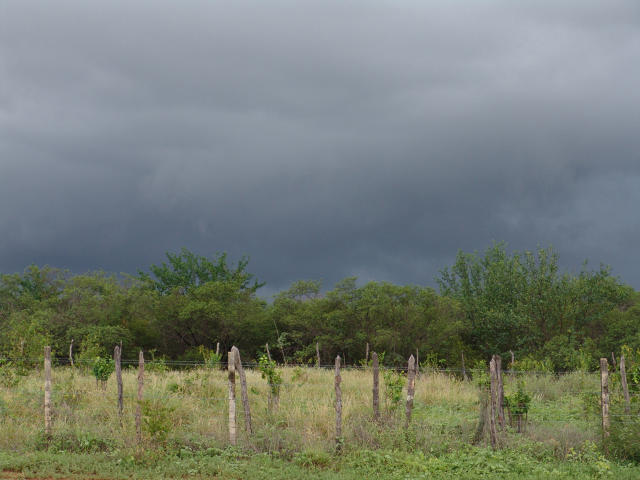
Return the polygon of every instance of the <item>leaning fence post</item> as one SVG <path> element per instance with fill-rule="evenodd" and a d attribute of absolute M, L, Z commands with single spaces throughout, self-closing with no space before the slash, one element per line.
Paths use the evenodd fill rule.
<path fill-rule="evenodd" d="M 45 432 L 48 439 L 51 435 L 52 431 L 51 422 L 51 346 L 44 346 L 44 374 L 45 378 L 44 389 L 44 410 Z"/>
<path fill-rule="evenodd" d="M 490 435 L 491 446 L 495 449 L 497 446 L 496 419 L 496 406 L 498 394 L 497 393 L 497 383 L 496 361 L 494 356 L 490 362 L 490 413 L 489 417 Z"/>
<path fill-rule="evenodd" d="M 139 364 L 137 382 L 138 380 L 137 400 L 137 404 L 135 418 L 137 441 L 139 446 L 142 442 L 142 405 L 143 399 L 144 377 L 144 355 L 142 350 L 140 350 L 139 355 Z"/>
<path fill-rule="evenodd" d="M 235 380 L 235 362 L 234 357 L 235 357 L 233 349 L 228 354 L 228 398 L 229 402 L 228 409 L 228 418 L 229 440 L 231 445 L 235 446 L 237 442 L 236 429 L 236 403 Z"/>
<path fill-rule="evenodd" d="M 342 442 L 342 405 L 341 382 L 340 368 L 341 360 L 340 356 L 338 355 L 335 360 L 335 393 L 336 397 L 335 401 L 336 419 L 335 436 L 336 442 L 336 446 L 339 450 Z"/>
<path fill-rule="evenodd" d="M 495 355 L 496 378 L 497 384 L 497 393 L 496 404 L 497 420 L 500 427 L 504 428 L 505 424 L 504 403 L 504 388 L 502 375 L 501 360 L 501 355 Z"/>
<path fill-rule="evenodd" d="M 626 373 L 625 359 L 624 354 L 622 354 L 619 361 L 621 380 L 621 385 L 623 390 L 623 394 L 625 399 L 625 413 L 628 414 L 630 413 L 630 399 L 628 386 L 627 382 Z"/>
<path fill-rule="evenodd" d="M 123 413 L 123 386 L 122 382 L 121 359 L 121 346 L 116 345 L 114 349 L 114 353 L 115 371 L 117 386 L 117 392 L 118 412 L 121 417 Z"/>
<path fill-rule="evenodd" d="M 316 367 L 319 368 L 320 368 L 321 362 L 319 346 L 319 342 L 316 342 Z"/>
<path fill-rule="evenodd" d="M 266 350 L 266 351 L 269 362 L 272 362 L 272 359 L 269 348 L 269 344 L 267 343 L 265 344 Z"/>
<path fill-rule="evenodd" d="M 372 388 L 373 401 L 372 399 L 373 405 L 374 419 L 378 421 L 380 416 L 379 405 L 379 369 L 378 356 L 376 352 L 373 352 L 371 356 L 372 357 L 373 379 L 373 390 Z"/>
<path fill-rule="evenodd" d="M 246 431 L 250 434 L 254 433 L 252 432 L 252 422 L 247 387 L 246 376 L 242 364 L 239 350 L 233 345 L 232 350 L 234 353 L 234 358 L 235 368 L 239 374 L 241 386 L 241 396 L 243 405 L 245 424 Z"/>
<path fill-rule="evenodd" d="M 410 423 L 414 397 L 415 391 L 415 387 L 416 365 L 413 355 L 411 355 L 408 362 L 408 366 L 407 377 L 408 375 L 407 392 L 406 408 L 405 412 L 406 416 L 405 428 L 408 428 Z"/>
<path fill-rule="evenodd" d="M 609 436 L 610 419 L 609 416 L 609 399 L 608 376 L 608 362 L 606 358 L 600 358 L 601 376 L 601 398 L 602 420 L 603 439 L 606 441 Z M 607 447 L 605 443 L 605 451 Z"/>

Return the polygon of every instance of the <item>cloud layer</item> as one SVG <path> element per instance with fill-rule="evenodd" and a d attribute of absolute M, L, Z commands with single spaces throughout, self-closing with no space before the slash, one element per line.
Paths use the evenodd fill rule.
<path fill-rule="evenodd" d="M 451 263 L 457 250 L 482 250 L 494 240 L 505 240 L 513 250 L 553 244 L 567 269 L 578 269 L 582 260 L 608 263 L 621 278 L 639 289 L 640 197 L 640 6 L 636 1 L 416 2 L 367 1 L 277 2 L 62 1 L 57 3 L 10 0 L 0 4 L 0 272 L 19 271 L 32 262 L 85 270 L 132 271 L 162 261 L 164 252 L 185 247 L 206 255 L 225 250 L 235 257 L 251 255 L 250 267 L 274 291 L 299 278 L 322 278 L 327 286 L 346 275 L 405 283 L 431 284 L 439 269 Z"/>

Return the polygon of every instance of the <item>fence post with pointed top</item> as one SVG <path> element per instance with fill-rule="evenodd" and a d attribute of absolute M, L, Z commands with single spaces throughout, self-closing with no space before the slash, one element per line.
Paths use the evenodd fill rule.
<path fill-rule="evenodd" d="M 411 355 L 408 362 L 408 368 L 407 375 L 408 379 L 407 388 L 407 396 L 405 413 L 406 415 L 405 428 L 409 427 L 412 412 L 413 402 L 415 391 L 416 364 L 413 355 Z"/>

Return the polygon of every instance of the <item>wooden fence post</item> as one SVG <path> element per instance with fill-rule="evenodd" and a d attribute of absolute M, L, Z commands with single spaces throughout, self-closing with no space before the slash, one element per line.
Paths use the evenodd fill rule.
<path fill-rule="evenodd" d="M 490 362 L 490 416 L 489 414 L 490 439 L 491 445 L 494 450 L 497 446 L 496 419 L 496 406 L 498 394 L 497 377 L 495 355 Z"/>
<path fill-rule="evenodd" d="M 515 356 L 513 351 L 511 350 L 510 349 L 511 362 L 509 366 L 509 371 L 512 377 L 514 375 L 513 370 L 514 372 L 515 366 Z"/>
<path fill-rule="evenodd" d="M 416 379 L 419 375 L 419 367 L 420 369 L 419 360 L 419 350 L 420 349 L 416 348 L 415 366 L 416 374 Z"/>
<path fill-rule="evenodd" d="M 237 442 L 236 421 L 236 403 L 235 380 L 235 358 L 234 352 L 232 349 L 228 354 L 228 398 L 229 402 L 228 409 L 228 419 L 229 441 L 232 446 L 235 446 Z"/>
<path fill-rule="evenodd" d="M 121 359 L 121 346 L 116 345 L 114 349 L 114 353 L 115 371 L 117 386 L 117 394 L 118 412 L 121 417 L 123 413 L 123 386 L 122 382 Z"/>
<path fill-rule="evenodd" d="M 220 342 L 217 342 L 216 345 L 216 357 L 219 358 L 220 352 Z"/>
<path fill-rule="evenodd" d="M 269 344 L 267 343 L 265 344 L 266 350 L 266 351 L 269 362 L 272 362 L 272 359 L 269 348 Z"/>
<path fill-rule="evenodd" d="M 373 378 L 373 387 L 372 391 L 373 397 L 373 407 L 374 419 L 378 421 L 380 417 L 379 402 L 379 369 L 378 356 L 376 352 L 373 352 L 372 355 Z"/>
<path fill-rule="evenodd" d="M 495 355 L 496 378 L 497 384 L 497 391 L 496 406 L 497 420 L 500 428 L 504 428 L 505 424 L 504 401 L 504 388 L 502 375 L 501 360 L 501 355 Z"/>
<path fill-rule="evenodd" d="M 367 341 L 366 345 L 365 360 L 365 365 L 368 365 L 369 357 L 369 344 Z"/>
<path fill-rule="evenodd" d="M 47 438 L 51 437 L 52 430 L 51 421 L 51 346 L 44 346 L 44 374 L 45 378 L 44 387 L 44 410 L 45 432 Z"/>
<path fill-rule="evenodd" d="M 407 389 L 407 396 L 405 414 L 406 415 L 405 428 L 408 428 L 410 423 L 414 397 L 415 391 L 416 364 L 413 355 L 411 355 L 408 362 L 408 369 L 407 374 L 408 378 Z"/>
<path fill-rule="evenodd" d="M 616 358 L 614 352 L 611 352 L 612 362 L 613 370 L 615 371 L 617 369 L 617 365 Z"/>
<path fill-rule="evenodd" d="M 601 398 L 602 420 L 603 439 L 605 442 L 605 452 L 607 448 L 606 441 L 609 436 L 610 419 L 609 414 L 609 398 L 608 375 L 608 362 L 606 358 L 600 358 L 601 378 Z"/>
<path fill-rule="evenodd" d="M 465 367 L 464 354 L 465 353 L 461 352 L 461 360 L 462 372 L 463 380 L 467 382 L 468 378 Z"/>
<path fill-rule="evenodd" d="M 339 355 L 335 358 L 335 393 L 336 397 L 335 401 L 336 421 L 335 433 L 336 447 L 340 449 L 342 441 L 342 404 L 341 381 L 340 367 L 341 363 L 341 359 Z"/>
<path fill-rule="evenodd" d="M 252 422 L 249 401 L 247 386 L 246 377 L 241 361 L 240 353 L 237 347 L 233 346 L 232 350 L 234 353 L 235 367 L 239 374 L 241 386 L 241 396 L 243 405 L 245 424 L 245 428 L 248 433 L 251 434 L 253 433 L 252 428 Z"/>
<path fill-rule="evenodd" d="M 71 367 L 74 368 L 73 351 L 73 347 L 74 339 L 71 339 L 70 345 L 69 348 L 69 359 Z"/>
<path fill-rule="evenodd" d="M 623 353 L 620 358 L 619 365 L 620 365 L 621 385 L 623 390 L 623 394 L 625 399 L 625 413 L 630 415 L 630 399 L 628 386 L 627 382 L 626 373 L 625 358 Z"/>
<path fill-rule="evenodd" d="M 319 346 L 319 342 L 316 342 L 316 367 L 319 368 L 320 368 L 321 362 Z"/>
<path fill-rule="evenodd" d="M 137 382 L 138 380 L 137 400 L 137 404 L 135 418 L 137 441 L 138 445 L 141 445 L 142 441 L 142 406 L 143 400 L 144 378 L 144 355 L 142 350 L 140 350 L 139 355 L 139 364 Z"/>

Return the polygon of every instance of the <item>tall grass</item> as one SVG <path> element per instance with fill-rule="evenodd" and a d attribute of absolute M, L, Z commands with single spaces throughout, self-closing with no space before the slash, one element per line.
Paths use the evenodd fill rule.
<path fill-rule="evenodd" d="M 45 438 L 43 432 L 43 373 L 35 370 L 0 388 L 0 450 L 19 452 L 40 449 L 73 452 L 89 452 L 136 451 L 134 416 L 136 406 L 137 372 L 132 369 L 123 371 L 125 406 L 123 417 L 118 416 L 115 379 L 111 376 L 104 391 L 86 371 L 64 367 L 53 368 L 53 390 L 54 422 L 52 438 Z M 463 381 L 446 373 L 424 372 L 417 380 L 412 423 L 408 431 L 403 428 L 404 407 L 395 409 L 384 401 L 385 391 L 383 381 L 381 387 L 382 418 L 378 423 L 372 420 L 371 393 L 371 370 L 347 369 L 342 371 L 343 409 L 343 443 L 350 449 L 400 449 L 442 454 L 454 452 L 471 442 L 479 417 L 479 390 L 474 382 Z M 200 368 L 191 370 L 147 372 L 145 376 L 144 411 L 144 449 L 165 451 L 221 449 L 227 445 L 227 373 L 221 370 Z M 247 451 L 270 452 L 291 455 L 304 451 L 332 451 L 336 442 L 334 428 L 335 423 L 333 371 L 320 369 L 282 368 L 284 382 L 277 411 L 268 412 L 266 383 L 254 369 L 246 372 L 255 433 L 250 438 L 244 431 L 242 407 L 238 408 L 239 446 Z M 576 373 L 558 377 L 529 375 L 524 378 L 527 390 L 532 393 L 533 399 L 527 431 L 520 435 L 508 429 L 500 435 L 503 447 L 522 448 L 530 445 L 562 458 L 588 441 L 597 442 L 600 434 L 598 418 L 587 410 L 579 392 L 596 391 L 598 378 L 592 375 Z M 515 388 L 515 379 L 505 375 L 505 388 L 508 393 Z"/>

